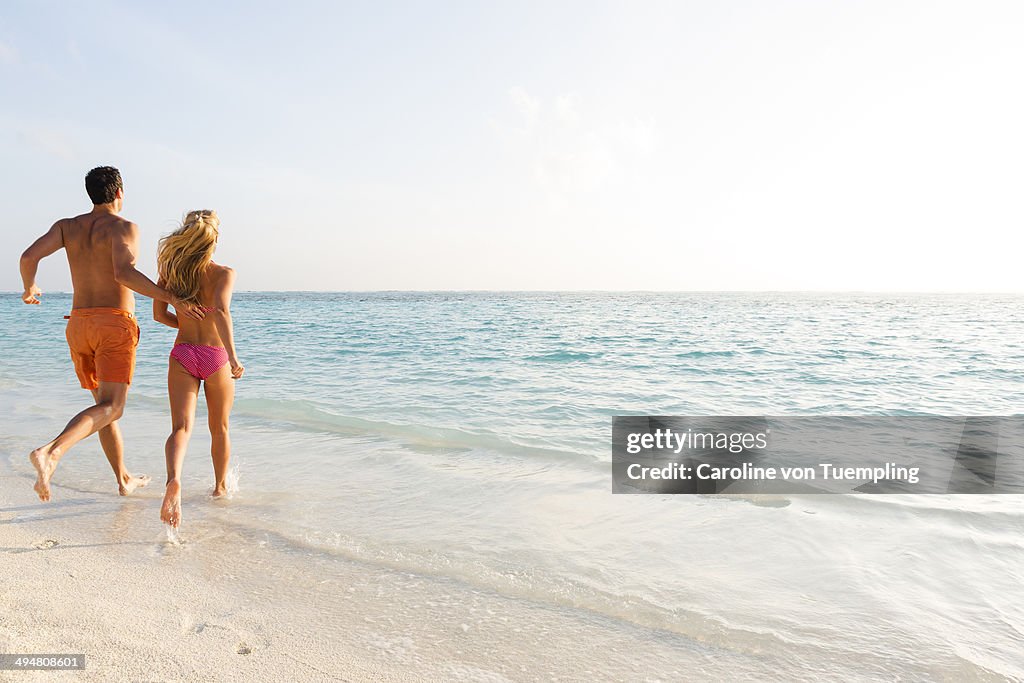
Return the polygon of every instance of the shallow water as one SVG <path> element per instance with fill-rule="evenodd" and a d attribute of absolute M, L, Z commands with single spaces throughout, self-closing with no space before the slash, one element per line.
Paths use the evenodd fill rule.
<path fill-rule="evenodd" d="M 747 672 L 768 671 L 790 678 L 849 674 L 964 679 L 1024 677 L 1024 505 L 1018 496 L 797 496 L 742 500 L 720 497 L 612 496 L 609 464 L 612 414 L 1018 414 L 1024 401 L 1024 298 L 1008 296 L 907 295 L 442 293 L 306 294 L 239 294 L 233 311 L 246 376 L 239 384 L 233 428 L 237 490 L 230 501 L 210 501 L 209 439 L 198 429 L 186 463 L 182 552 L 241 543 L 270 543 L 311 562 L 357 561 L 606 619 L 634 640 L 681 639 L 719 657 L 742 652 Z M 51 436 L 84 402 L 63 343 L 63 318 L 71 298 L 52 294 L 41 307 L 25 307 L 12 295 L 0 301 L 0 386 L 4 399 L 2 465 L 22 473 L 26 448 Z M 168 427 L 163 382 L 173 332 L 144 319 L 138 373 L 123 426 L 132 467 L 162 478 L 162 446 Z M 113 481 L 94 439 L 63 461 L 54 483 L 79 492 L 107 492 Z M 102 524 L 115 539 L 117 520 L 73 513 L 74 524 Z M 154 540 L 164 533 L 152 508 Z"/>

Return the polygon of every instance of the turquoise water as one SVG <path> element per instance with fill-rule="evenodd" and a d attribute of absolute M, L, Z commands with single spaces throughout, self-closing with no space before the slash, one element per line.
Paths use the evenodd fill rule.
<path fill-rule="evenodd" d="M 407 571 L 447 577 L 464 585 L 560 608 L 587 610 L 658 638 L 670 634 L 712 647 L 754 653 L 769 670 L 791 679 L 817 673 L 994 680 L 1024 676 L 1024 511 L 1018 496 L 793 497 L 754 501 L 707 497 L 611 496 L 609 438 L 614 414 L 1019 414 L 1024 401 L 1024 298 L 1015 296 L 577 293 L 242 293 L 234 307 L 239 353 L 248 371 L 239 384 L 233 427 L 238 492 L 228 505 L 211 505 L 204 497 L 213 480 L 202 429 L 195 436 L 186 465 L 183 537 L 210 538 L 227 525 L 253 538 L 273 538 L 300 553 L 335 555 Z M 26 307 L 10 294 L 0 299 L 0 387 L 8 407 L 2 451 L 20 473 L 26 448 L 50 438 L 83 403 L 62 338 L 69 296 L 48 295 L 42 307 Z M 174 332 L 144 318 L 137 377 L 123 423 L 132 467 L 161 477 L 167 424 L 163 376 Z M 112 487 L 94 439 L 62 462 L 54 484 L 98 492 Z"/>

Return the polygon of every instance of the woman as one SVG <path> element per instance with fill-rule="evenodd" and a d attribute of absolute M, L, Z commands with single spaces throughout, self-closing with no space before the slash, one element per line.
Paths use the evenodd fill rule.
<path fill-rule="evenodd" d="M 211 451 L 215 476 L 214 498 L 226 495 L 226 478 L 230 457 L 229 416 L 234 396 L 233 381 L 242 377 L 244 370 L 236 355 L 230 306 L 235 276 L 234 270 L 211 261 L 219 236 L 219 219 L 213 210 L 188 212 L 180 228 L 160 241 L 158 255 L 159 284 L 184 302 L 198 306 L 207 314 L 201 321 L 169 312 L 167 303 L 154 301 L 153 314 L 156 321 L 178 329 L 177 337 L 170 355 L 168 375 L 168 389 L 173 429 L 166 443 L 167 485 L 160 516 L 163 522 L 176 528 L 180 523 L 181 475 L 184 457 L 193 426 L 200 383 L 205 392 L 212 443 Z"/>

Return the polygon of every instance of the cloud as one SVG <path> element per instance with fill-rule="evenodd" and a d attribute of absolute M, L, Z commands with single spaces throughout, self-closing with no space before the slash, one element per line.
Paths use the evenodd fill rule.
<path fill-rule="evenodd" d="M 16 64 L 19 60 L 19 53 L 14 47 L 0 40 L 0 65 L 11 65 Z"/>
<path fill-rule="evenodd" d="M 68 55 L 74 63 L 81 66 L 85 64 L 84 58 L 76 40 L 72 39 L 66 45 Z"/>
<path fill-rule="evenodd" d="M 37 150 L 65 161 L 75 161 L 78 157 L 76 149 L 70 138 L 59 129 L 39 126 L 23 126 L 18 131 L 18 135 L 21 140 Z"/>
<path fill-rule="evenodd" d="M 627 122 L 618 123 L 615 137 L 619 141 L 621 148 L 643 156 L 649 155 L 654 153 L 657 141 L 656 129 L 653 119 L 637 119 Z"/>
<path fill-rule="evenodd" d="M 639 119 L 609 122 L 600 120 L 600 112 L 588 111 L 581 106 L 580 98 L 574 93 L 561 94 L 548 101 L 530 94 L 525 88 L 517 86 L 507 92 L 517 118 L 511 126 L 498 126 L 503 132 L 510 133 L 519 146 L 518 154 L 524 154 L 535 182 L 553 199 L 563 199 L 570 195 L 594 192 L 617 176 L 637 171 L 637 163 L 653 153 L 657 142 L 654 121 Z"/>
<path fill-rule="evenodd" d="M 525 120 L 528 129 L 536 125 L 540 112 L 541 104 L 539 99 L 531 96 L 523 87 L 512 87 L 509 92 L 509 97 L 515 107 Z"/>

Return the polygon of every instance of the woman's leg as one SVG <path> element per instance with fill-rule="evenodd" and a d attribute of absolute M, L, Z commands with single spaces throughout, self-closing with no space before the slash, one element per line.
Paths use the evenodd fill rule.
<path fill-rule="evenodd" d="M 172 431 L 165 444 L 165 452 L 167 471 L 167 482 L 165 495 L 160 514 L 161 520 L 173 527 L 179 526 L 181 520 L 180 501 L 181 485 L 180 481 L 184 457 L 193 426 L 199 386 L 199 380 L 192 376 L 175 359 L 170 359 L 168 374 L 168 391 L 172 423 Z"/>
<path fill-rule="evenodd" d="M 234 381 L 231 376 L 229 365 L 225 364 L 222 368 L 205 380 L 204 387 L 208 411 L 209 428 L 211 435 L 211 453 L 215 476 L 215 485 L 212 496 L 218 497 L 226 494 L 226 479 L 230 457 L 229 419 L 234 397 Z"/>

